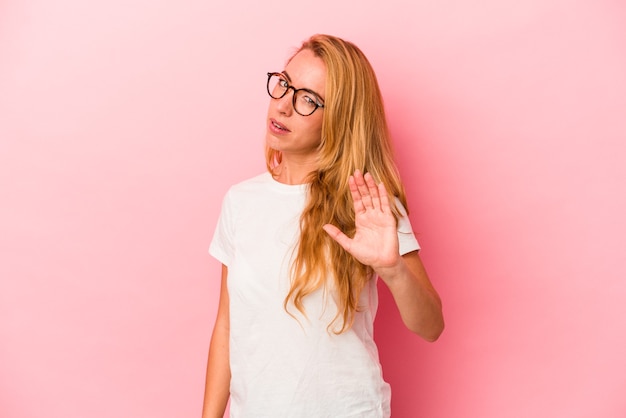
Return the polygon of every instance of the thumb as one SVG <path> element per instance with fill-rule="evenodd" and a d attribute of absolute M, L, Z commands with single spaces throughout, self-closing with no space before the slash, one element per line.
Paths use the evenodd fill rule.
<path fill-rule="evenodd" d="M 325 224 L 322 228 L 339 244 L 346 250 L 348 251 L 352 240 L 347 236 L 337 227 L 331 224 Z"/>

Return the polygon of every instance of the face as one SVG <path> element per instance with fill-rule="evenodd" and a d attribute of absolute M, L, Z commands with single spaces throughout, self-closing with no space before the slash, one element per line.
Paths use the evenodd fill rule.
<path fill-rule="evenodd" d="M 282 152 L 283 158 L 293 158 L 306 159 L 316 157 L 317 148 L 321 140 L 321 130 L 324 113 L 323 108 L 319 108 L 308 116 L 302 116 L 293 109 L 293 90 L 291 89 L 281 99 L 270 99 L 268 111 L 266 140 L 269 147 Z M 296 54 L 288 64 L 283 72 L 288 83 L 296 89 L 307 89 L 316 93 L 323 102 L 326 82 L 326 67 L 322 60 L 311 51 L 305 49 Z"/>

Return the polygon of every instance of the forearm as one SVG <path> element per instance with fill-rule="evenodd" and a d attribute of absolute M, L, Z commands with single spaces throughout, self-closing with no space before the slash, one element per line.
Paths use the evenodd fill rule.
<path fill-rule="evenodd" d="M 223 418 L 229 396 L 230 376 L 230 371 L 228 353 L 228 336 L 224 330 L 218 329 L 216 325 L 211 341 L 207 366 L 206 380 L 202 418 Z"/>
<path fill-rule="evenodd" d="M 230 374 L 229 351 L 230 325 L 229 312 L 229 298 L 227 288 L 227 282 L 228 270 L 226 266 L 222 266 L 222 272 L 220 297 L 217 316 L 211 339 L 208 358 L 204 399 L 203 406 L 202 418 L 223 418 L 228 401 L 231 373 Z"/>
<path fill-rule="evenodd" d="M 417 252 L 412 252 L 400 258 L 394 266 L 375 271 L 389 288 L 398 307 L 402 319 L 407 328 L 428 341 L 435 341 L 443 331 L 444 325 L 441 300 L 429 279 Z"/>

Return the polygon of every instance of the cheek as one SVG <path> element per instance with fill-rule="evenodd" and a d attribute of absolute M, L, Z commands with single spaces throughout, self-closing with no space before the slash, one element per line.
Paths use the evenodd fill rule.
<path fill-rule="evenodd" d="M 317 117 L 316 119 L 312 121 L 311 130 L 311 132 L 315 132 L 315 134 L 319 137 L 321 137 L 323 121 L 323 117 Z"/>
<path fill-rule="evenodd" d="M 321 141 L 322 127 L 320 122 L 319 124 L 312 125 L 309 130 L 310 134 L 309 136 L 312 142 L 318 143 Z"/>

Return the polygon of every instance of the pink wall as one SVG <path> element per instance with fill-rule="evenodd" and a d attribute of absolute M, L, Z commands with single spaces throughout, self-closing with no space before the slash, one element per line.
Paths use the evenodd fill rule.
<path fill-rule="evenodd" d="M 448 329 L 436 344 L 423 343 L 403 329 L 385 288 L 376 329 L 387 377 L 394 387 L 394 417 L 462 418 L 626 417 L 626 268 L 624 264 L 626 196 L 626 8 L 621 1 L 390 1 L 244 2 L 113 0 L 107 2 L 4 0 L 0 5 L 0 416 L 10 418 L 199 417 L 208 342 L 216 309 L 219 267 L 206 253 L 223 193 L 230 184 L 263 170 L 262 143 L 267 99 L 263 86 L 266 71 L 280 69 L 291 49 L 313 32 L 333 33 L 357 42 L 370 58 L 379 75 L 412 208 L 411 217 L 424 249 L 422 254 L 444 302 Z"/>

